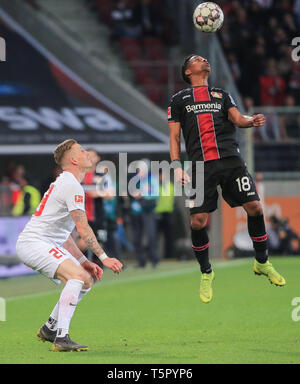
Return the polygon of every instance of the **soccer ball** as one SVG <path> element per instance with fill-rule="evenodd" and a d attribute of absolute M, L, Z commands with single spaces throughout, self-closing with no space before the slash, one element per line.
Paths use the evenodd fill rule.
<path fill-rule="evenodd" d="M 216 4 L 212 2 L 204 2 L 197 6 L 194 12 L 193 16 L 193 20 L 196 28 L 203 32 L 210 33 L 216 32 L 222 27 L 224 20 L 224 14 L 221 8 Z"/>

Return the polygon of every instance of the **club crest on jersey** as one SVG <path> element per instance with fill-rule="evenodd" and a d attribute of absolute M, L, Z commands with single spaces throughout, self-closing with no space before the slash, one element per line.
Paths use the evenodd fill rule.
<path fill-rule="evenodd" d="M 222 99 L 222 93 L 216 92 L 211 92 L 211 94 L 214 98 L 218 98 Z"/>
<path fill-rule="evenodd" d="M 171 115 L 171 107 L 168 107 L 168 118 L 169 118 L 173 117 Z"/>
<path fill-rule="evenodd" d="M 75 203 L 83 203 L 83 196 L 81 195 L 75 195 Z"/>

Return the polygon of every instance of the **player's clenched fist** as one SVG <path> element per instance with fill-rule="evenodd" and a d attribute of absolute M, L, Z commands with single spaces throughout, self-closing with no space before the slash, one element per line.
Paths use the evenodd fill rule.
<path fill-rule="evenodd" d="M 176 182 L 182 186 L 183 186 L 190 182 L 190 178 L 188 174 L 183 170 L 180 168 L 178 168 L 174 171 L 175 177 Z"/>
<path fill-rule="evenodd" d="M 114 258 L 105 258 L 102 262 L 104 266 L 110 269 L 114 272 L 119 274 L 121 271 L 123 267 L 122 263 L 118 260 Z"/>
<path fill-rule="evenodd" d="M 257 127 L 264 126 L 265 124 L 265 116 L 262 114 L 256 114 L 258 115 L 254 115 L 252 120 L 253 124 L 253 126 Z"/>

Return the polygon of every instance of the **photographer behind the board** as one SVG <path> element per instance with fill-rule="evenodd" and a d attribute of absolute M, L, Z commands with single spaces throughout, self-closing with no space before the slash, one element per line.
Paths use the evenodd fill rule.
<path fill-rule="evenodd" d="M 270 254 L 285 255 L 295 254 L 299 253 L 299 235 L 294 232 L 289 223 L 289 218 L 279 218 L 274 215 L 269 218 L 268 238 L 270 250 Z"/>

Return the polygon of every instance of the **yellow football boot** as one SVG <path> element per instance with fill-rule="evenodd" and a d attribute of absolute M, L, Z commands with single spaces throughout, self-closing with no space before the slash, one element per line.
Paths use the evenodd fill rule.
<path fill-rule="evenodd" d="M 207 274 L 203 273 L 201 278 L 200 287 L 200 299 L 203 301 L 201 302 L 207 303 L 211 302 L 211 301 L 213 297 L 212 283 L 215 277 L 215 273 L 213 271 L 209 274 Z"/>
<path fill-rule="evenodd" d="M 277 286 L 282 286 L 286 285 L 286 281 L 285 280 L 275 269 L 269 261 L 268 260 L 265 264 L 261 264 L 255 260 L 253 269 L 255 274 L 258 275 L 264 275 L 268 278 L 271 283 Z"/>

